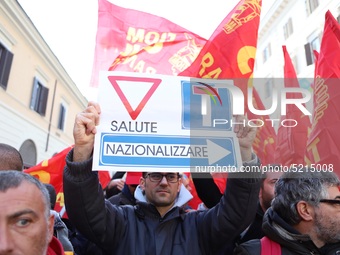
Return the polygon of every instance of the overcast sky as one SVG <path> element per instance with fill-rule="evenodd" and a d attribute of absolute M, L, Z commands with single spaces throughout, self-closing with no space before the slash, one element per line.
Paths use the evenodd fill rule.
<path fill-rule="evenodd" d="M 18 0 L 21 5 L 54 53 L 83 94 L 90 100 L 95 100 L 89 87 L 95 46 L 95 39 L 97 27 L 98 4 L 97 0 Z M 214 30 L 230 11 L 238 2 L 238 0 L 174 0 L 170 1 L 166 0 L 112 0 L 112 2 L 123 7 L 137 9 L 164 17 L 208 39 Z"/>

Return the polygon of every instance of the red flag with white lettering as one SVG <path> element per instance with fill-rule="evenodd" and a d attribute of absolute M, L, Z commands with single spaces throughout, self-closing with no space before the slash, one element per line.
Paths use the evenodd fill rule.
<path fill-rule="evenodd" d="M 340 119 L 340 85 L 339 81 L 340 75 L 340 26 L 329 10 L 325 15 L 325 22 L 323 35 L 314 75 L 314 97 L 312 125 L 312 129 L 308 139 L 305 157 L 306 163 L 312 164 L 317 168 L 333 167 L 331 168 L 340 175 L 340 137 L 339 133 Z"/>
<path fill-rule="evenodd" d="M 308 128 L 310 128 L 310 120 L 308 115 L 303 114 L 297 106 L 293 104 L 288 104 L 286 107 L 286 115 L 282 116 L 280 122 L 288 119 L 297 121 L 288 125 L 280 125 L 277 136 L 277 141 L 275 155 L 275 162 L 285 166 L 289 166 L 292 164 L 304 164 L 304 157 L 307 140 L 308 132 Z M 284 69 L 284 84 L 286 88 L 300 88 L 299 84 L 293 64 L 285 46 L 283 46 L 284 62 L 285 60 Z M 301 93 L 287 93 L 286 98 L 289 99 L 298 99 L 302 98 Z"/>
<path fill-rule="evenodd" d="M 176 75 L 186 69 L 194 60 L 207 40 L 174 23 L 164 18 L 144 12 L 120 7 L 113 4 L 105 0 L 99 0 L 98 23 L 95 54 L 92 75 L 91 86 L 98 87 L 98 81 L 99 71 L 104 70 L 126 71 L 146 73 L 152 73 Z"/>

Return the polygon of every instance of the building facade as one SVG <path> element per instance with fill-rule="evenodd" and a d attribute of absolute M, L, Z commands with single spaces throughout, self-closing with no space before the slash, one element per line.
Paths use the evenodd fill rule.
<path fill-rule="evenodd" d="M 314 75 L 314 50 L 319 51 L 324 27 L 325 17 L 326 12 L 328 9 L 339 22 L 340 18 L 340 2 L 335 0 L 277 0 L 272 2 L 270 6 L 262 17 L 260 23 L 260 27 L 258 37 L 257 53 L 254 77 L 264 79 L 260 84 L 256 87 L 266 107 L 271 105 L 272 88 L 276 87 L 279 88 L 283 86 L 282 78 L 284 77 L 283 71 L 284 63 L 282 45 L 286 45 L 300 82 L 300 86 L 304 88 L 310 89 L 311 82 Z"/>
<path fill-rule="evenodd" d="M 11 145 L 19 150 L 23 158 L 25 167 L 32 166 L 50 157 L 73 144 L 73 126 L 75 115 L 86 107 L 87 101 L 39 33 L 19 3 L 15 0 L 1 0 L 0 5 L 0 114 L 1 118 L 0 127 L 0 143 L 5 143 Z"/>

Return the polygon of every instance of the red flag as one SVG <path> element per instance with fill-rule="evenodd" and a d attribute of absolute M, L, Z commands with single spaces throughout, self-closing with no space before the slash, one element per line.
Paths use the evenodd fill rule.
<path fill-rule="evenodd" d="M 248 111 L 248 116 L 249 120 L 255 122 L 259 127 L 255 139 L 253 143 L 253 149 L 256 154 L 260 159 L 262 164 L 265 165 L 275 163 L 275 155 L 276 139 L 276 135 L 275 131 L 271 122 L 266 120 L 270 119 L 268 115 L 256 115 Z M 252 93 L 253 103 L 253 107 L 258 110 L 264 110 L 265 108 L 258 93 L 253 86 Z"/>
<path fill-rule="evenodd" d="M 221 23 L 212 35 L 208 42 L 204 46 L 199 55 L 191 66 L 178 75 L 185 76 L 203 78 L 212 78 L 216 79 L 227 78 L 233 79 L 238 78 L 246 78 L 235 80 L 235 84 L 242 89 L 244 95 L 247 96 L 247 88 L 248 78 L 252 77 L 254 65 L 254 60 L 256 53 L 258 31 L 261 9 L 261 0 L 241 0 Z"/>
<path fill-rule="evenodd" d="M 56 191 L 57 197 L 55 208 L 56 211 L 60 212 L 64 205 L 63 184 L 62 174 L 65 166 L 65 158 L 67 154 L 73 147 L 67 147 L 67 148 L 55 155 L 51 158 L 47 160 L 44 160 L 35 166 L 24 170 L 26 172 L 40 180 L 41 182 L 46 183 L 53 185 Z"/>
<path fill-rule="evenodd" d="M 241 0 L 220 24 L 202 50 L 192 65 L 179 75 L 202 78 L 234 79 L 234 84 L 241 88 L 246 99 L 248 93 L 247 88 L 252 87 L 250 82 L 253 74 L 254 60 L 256 53 L 258 30 L 262 3 L 261 0 Z M 274 163 L 275 131 L 271 125 L 264 121 L 265 125 L 258 130 L 256 139 L 253 146 L 256 153 L 263 162 Z M 256 91 L 254 91 L 255 99 L 253 99 L 254 103 L 264 109 L 264 107 Z M 262 119 L 266 116 L 257 116 L 248 112 L 248 117 L 254 119 Z"/>
<path fill-rule="evenodd" d="M 287 107 L 285 116 L 281 116 L 280 123 L 286 119 L 292 119 L 296 121 L 296 127 L 294 122 L 287 125 L 280 125 L 277 136 L 277 142 L 275 154 L 275 162 L 285 166 L 289 166 L 292 164 L 300 164 L 304 165 L 304 157 L 306 146 L 308 133 L 308 129 L 310 126 L 310 120 L 308 115 L 304 115 L 301 111 L 296 105 L 289 104 Z M 299 84 L 293 64 L 285 46 L 283 46 L 284 62 L 285 60 L 284 71 L 284 84 L 286 88 L 300 88 Z M 287 93 L 286 97 L 290 99 L 296 99 L 301 98 L 301 93 Z"/>
<path fill-rule="evenodd" d="M 314 91 L 313 100 L 314 98 L 312 125 L 312 129 L 308 139 L 305 159 L 307 163 L 314 164 L 315 168 L 323 168 L 328 167 L 340 174 L 340 137 L 339 133 L 340 117 L 340 89 L 339 85 L 340 71 L 340 26 L 330 12 L 331 11 L 327 11 L 325 17 L 325 22 L 323 36 L 316 65 L 314 79 Z"/>
<path fill-rule="evenodd" d="M 119 7 L 105 0 L 99 0 L 98 24 L 96 41 L 96 45 L 91 85 L 97 88 L 99 71 L 104 70 L 129 71 L 134 72 L 168 74 L 176 75 L 191 64 L 197 56 L 206 40 L 178 25 L 164 18 L 140 11 Z"/>
<path fill-rule="evenodd" d="M 63 181 L 63 172 L 65 165 L 65 160 L 66 156 L 73 146 L 70 146 L 65 149 L 47 160 L 44 160 L 35 166 L 24 170 L 24 172 L 28 173 L 33 176 L 34 176 L 42 182 L 44 183 L 48 183 L 54 186 L 57 196 L 57 200 L 55 206 L 55 210 L 59 213 L 64 206 Z M 106 186 L 110 180 L 110 174 L 106 171 L 100 171 L 99 174 L 101 181 L 102 186 L 106 188 Z"/>

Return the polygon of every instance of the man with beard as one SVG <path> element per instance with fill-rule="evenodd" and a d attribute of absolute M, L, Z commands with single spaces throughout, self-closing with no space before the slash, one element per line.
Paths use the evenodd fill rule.
<path fill-rule="evenodd" d="M 267 239 L 268 246 L 262 246 L 263 251 L 274 246 L 281 250 L 281 254 L 285 255 L 300 254 L 340 254 L 340 182 L 338 177 L 332 172 L 315 172 L 315 169 L 310 168 L 306 168 L 299 172 L 293 169 L 289 172 L 283 174 L 276 184 L 275 189 L 275 197 L 270 208 L 266 212 L 263 221 L 262 227 Z M 255 239 L 242 244 L 235 249 L 234 254 L 238 255 L 242 254 L 261 255 L 261 240 Z"/>

